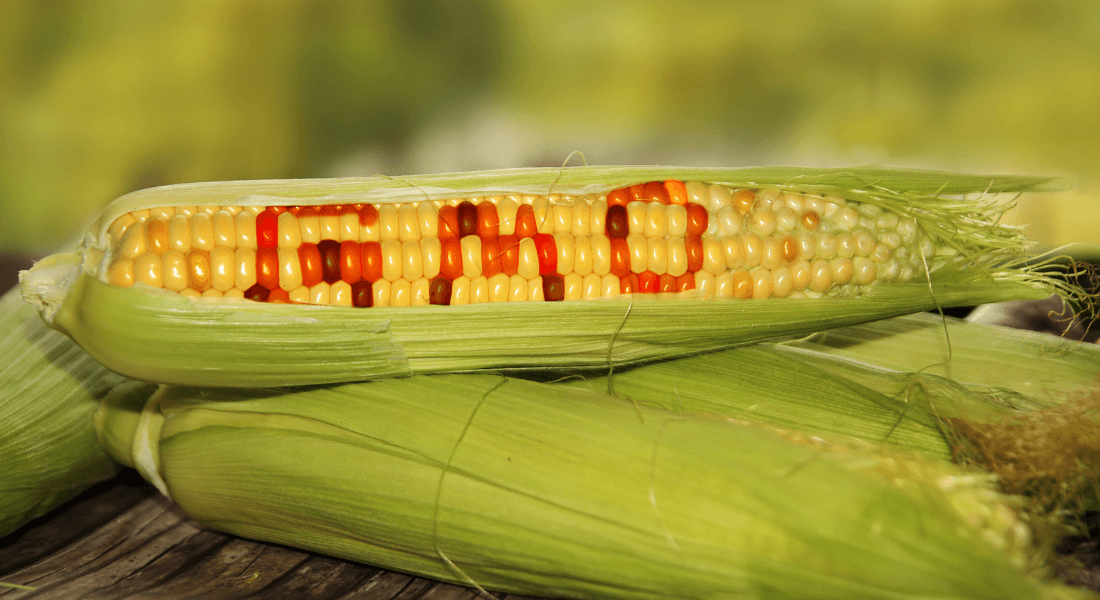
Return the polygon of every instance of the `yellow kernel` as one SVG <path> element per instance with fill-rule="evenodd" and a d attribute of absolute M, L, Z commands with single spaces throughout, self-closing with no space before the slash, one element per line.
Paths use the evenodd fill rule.
<path fill-rule="evenodd" d="M 519 243 L 519 253 L 517 269 L 517 274 L 527 280 L 534 278 L 539 274 L 539 264 L 537 248 L 532 238 L 522 238 Z"/>
<path fill-rule="evenodd" d="M 868 257 L 856 257 L 853 261 L 853 270 L 854 268 L 853 278 L 854 282 L 861 285 L 867 285 L 873 282 L 876 278 L 877 270 L 875 262 Z"/>
<path fill-rule="evenodd" d="M 413 282 L 422 278 L 424 274 L 423 252 L 418 241 L 405 241 L 402 246 L 402 277 L 409 282 Z"/>
<path fill-rule="evenodd" d="M 328 239 L 337 241 L 341 240 L 341 220 L 339 214 L 325 214 L 319 216 L 319 231 L 321 240 Z M 388 205 L 392 208 L 394 206 Z"/>
<path fill-rule="evenodd" d="M 863 257 L 869 256 L 875 249 L 877 243 L 873 235 L 868 230 L 858 230 L 853 235 L 853 239 L 855 246 L 855 255 Z"/>
<path fill-rule="evenodd" d="M 742 266 L 746 268 L 751 268 L 760 264 L 763 252 L 763 241 L 761 237 L 755 233 L 750 232 L 740 236 L 744 251 L 744 256 Z"/>
<path fill-rule="evenodd" d="M 837 238 L 838 249 L 837 252 L 838 256 L 843 257 L 850 257 L 854 256 L 856 249 L 856 245 L 852 236 L 848 234 L 840 234 L 836 236 Z"/>
<path fill-rule="evenodd" d="M 224 298 L 229 298 L 244 299 L 244 291 L 235 288 L 230 289 L 222 293 Z"/>
<path fill-rule="evenodd" d="M 651 202 L 647 204 L 644 233 L 647 237 L 654 238 L 664 238 L 669 232 L 666 206 L 658 202 Z"/>
<path fill-rule="evenodd" d="M 553 234 L 570 234 L 573 227 L 573 206 L 566 204 L 555 204 L 553 207 Z"/>
<path fill-rule="evenodd" d="M 131 259 L 121 258 L 123 259 L 117 259 L 113 262 L 108 270 L 108 282 L 114 285 L 125 287 L 129 287 L 133 285 L 135 280 L 134 263 Z"/>
<path fill-rule="evenodd" d="M 293 302 L 302 303 L 306 303 L 310 302 L 310 289 L 304 286 L 299 286 L 288 292 L 289 299 Z"/>
<path fill-rule="evenodd" d="M 125 213 L 114 220 L 108 230 L 109 239 L 114 240 L 119 240 L 137 221 L 137 220 L 132 213 Z"/>
<path fill-rule="evenodd" d="M 618 297 L 621 293 L 621 286 L 619 278 L 612 274 L 608 274 L 601 276 L 601 297 Z"/>
<path fill-rule="evenodd" d="M 626 204 L 628 228 L 629 234 L 633 234 L 644 235 L 645 231 L 648 202 L 632 201 Z"/>
<path fill-rule="evenodd" d="M 690 181 L 685 183 L 685 187 L 689 201 L 693 203 L 700 204 L 708 207 L 710 199 L 709 192 L 707 185 L 698 181 Z"/>
<path fill-rule="evenodd" d="M 179 291 L 179 295 L 190 298 L 201 298 L 201 293 L 191 288 L 186 288 Z"/>
<path fill-rule="evenodd" d="M 533 213 L 536 224 L 537 233 L 544 234 L 552 234 L 554 230 L 553 207 L 550 203 L 548 198 L 544 196 L 536 196 L 531 203 Z"/>
<path fill-rule="evenodd" d="M 717 184 L 711 184 L 708 189 L 708 196 L 709 202 L 702 205 L 709 207 L 710 212 L 714 213 L 719 211 L 723 208 L 733 206 L 733 197 L 729 189 L 724 186 Z"/>
<path fill-rule="evenodd" d="M 402 243 L 395 237 L 384 240 L 381 244 L 382 264 L 382 277 L 392 282 L 400 278 L 403 270 L 402 257 Z"/>
<path fill-rule="evenodd" d="M 734 269 L 742 266 L 745 256 L 744 246 L 738 236 L 729 236 L 721 239 L 727 269 Z"/>
<path fill-rule="evenodd" d="M 137 259 L 134 263 L 134 276 L 135 282 L 144 284 L 156 288 L 163 288 L 163 283 L 162 272 L 163 272 L 161 259 L 158 255 L 152 254 L 144 254 Z"/>
<path fill-rule="evenodd" d="M 224 246 L 215 246 L 210 252 L 210 260 L 211 282 L 212 288 L 222 292 L 234 287 L 235 279 L 234 267 L 235 263 L 234 249 Z"/>
<path fill-rule="evenodd" d="M 528 301 L 544 301 L 543 281 L 541 275 L 528 281 Z"/>
<path fill-rule="evenodd" d="M 852 260 L 846 257 L 838 257 L 831 260 L 830 264 L 833 281 L 838 285 L 843 285 L 848 283 L 852 278 L 854 269 Z"/>
<path fill-rule="evenodd" d="M 235 287 L 243 291 L 256 284 L 257 279 L 256 270 L 256 250 L 251 248 L 238 248 L 235 252 L 235 264 L 234 271 Z M 243 214 L 247 211 L 243 211 L 239 214 Z"/>
<path fill-rule="evenodd" d="M 510 289 L 509 276 L 503 273 L 498 273 L 488 279 L 489 302 L 508 302 Z"/>
<path fill-rule="evenodd" d="M 242 248 L 257 249 L 256 228 L 256 214 L 249 210 L 244 210 L 236 214 L 236 247 Z"/>
<path fill-rule="evenodd" d="M 329 303 L 333 305 L 342 306 L 353 306 L 352 291 L 350 284 L 342 280 L 338 280 L 330 285 L 329 292 Z M 386 305 L 388 305 L 389 297 L 389 282 L 386 282 L 385 290 L 386 294 Z M 372 288 L 372 292 L 376 292 L 383 288 L 376 283 Z M 379 305 L 378 299 L 376 294 L 374 305 Z"/>
<path fill-rule="evenodd" d="M 378 219 L 380 240 L 384 242 L 388 240 L 399 240 L 401 232 L 401 222 L 399 210 L 395 204 L 383 204 L 378 207 Z"/>
<path fill-rule="evenodd" d="M 279 213 L 277 223 L 277 241 L 279 249 L 296 249 L 300 247 L 303 242 L 298 218 L 293 214 L 288 211 Z"/>
<path fill-rule="evenodd" d="M 665 207 L 667 222 L 667 235 L 670 237 L 685 237 L 687 228 L 687 216 L 686 207 L 681 205 L 672 204 Z"/>
<path fill-rule="evenodd" d="M 190 218 L 182 214 L 175 214 L 168 222 L 168 232 L 169 248 L 184 253 L 190 250 Z"/>
<path fill-rule="evenodd" d="M 528 279 L 519 274 L 511 276 L 509 280 L 509 301 L 513 302 L 528 301 Z"/>
<path fill-rule="evenodd" d="M 162 276 L 165 288 L 175 292 L 179 292 L 188 287 L 188 268 L 186 255 L 181 251 L 175 249 L 171 249 L 161 255 L 162 269 Z M 173 218 L 179 217 L 188 218 L 182 215 L 177 215 Z"/>
<path fill-rule="evenodd" d="M 714 279 L 714 293 L 716 296 L 727 297 L 735 297 L 735 287 L 732 272 L 728 271 L 718 275 Z"/>
<path fill-rule="evenodd" d="M 776 212 L 776 229 L 783 232 L 788 232 L 794 230 L 798 225 L 800 221 L 800 216 L 793 210 L 789 207 L 783 207 Z"/>
<path fill-rule="evenodd" d="M 602 277 L 606 275 L 610 272 L 611 262 L 611 256 L 610 239 L 605 235 L 595 235 L 590 238 L 592 249 L 592 272 Z"/>
<path fill-rule="evenodd" d="M 201 292 L 211 288 L 211 261 L 209 252 L 205 250 L 192 250 L 187 255 L 189 282 L 189 286 L 194 289 Z M 209 216 L 199 212 L 196 216 L 202 215 Z"/>
<path fill-rule="evenodd" d="M 749 215 L 749 224 L 751 228 L 762 236 L 766 236 L 772 234 L 776 229 L 776 216 L 774 212 L 769 209 L 760 209 Z"/>
<path fill-rule="evenodd" d="M 584 288 L 583 282 L 584 280 L 581 276 L 575 273 L 571 273 L 564 276 L 564 301 L 579 300 L 583 298 Z"/>
<path fill-rule="evenodd" d="M 744 223 L 744 216 L 736 210 L 730 207 L 725 207 L 717 213 L 721 234 L 724 236 L 731 236 L 739 234 L 742 231 Z"/>
<path fill-rule="evenodd" d="M 513 235 L 515 231 L 516 218 L 519 202 L 513 197 L 509 196 L 501 199 L 496 202 L 497 216 L 499 224 L 499 235 Z"/>
<path fill-rule="evenodd" d="M 809 262 L 803 258 L 791 264 L 790 269 L 794 289 L 798 290 L 802 290 L 806 288 L 810 285 L 811 275 L 811 267 Z"/>
<path fill-rule="evenodd" d="M 410 306 L 412 302 L 412 294 L 411 283 L 407 280 L 403 278 L 399 278 L 391 284 L 391 306 Z"/>
<path fill-rule="evenodd" d="M 317 304 L 330 304 L 330 285 L 326 282 L 323 281 L 310 288 L 310 302 Z"/>
<path fill-rule="evenodd" d="M 411 286 L 411 306 L 427 306 L 430 302 L 430 280 L 423 277 L 410 282 Z"/>
<path fill-rule="evenodd" d="M 460 239 L 460 244 L 462 259 L 463 275 L 470 279 L 480 276 L 482 272 L 482 251 L 481 238 L 476 235 L 469 235 Z"/>
<path fill-rule="evenodd" d="M 784 264 L 784 253 L 779 241 L 774 238 L 769 236 L 763 240 L 763 247 L 761 255 L 760 264 L 766 269 L 773 270 Z"/>
<path fill-rule="evenodd" d="M 432 202 L 423 201 L 416 204 L 416 209 L 418 228 L 421 238 L 438 237 L 438 214 Z"/>
<path fill-rule="evenodd" d="M 373 306 L 377 307 L 390 305 L 391 295 L 391 284 L 389 280 L 381 279 L 372 283 Z M 333 284 L 333 290 L 339 284 L 343 284 L 347 286 L 348 292 L 348 298 L 347 305 L 352 305 L 350 294 L 350 285 L 343 281 L 339 281 Z M 334 305 L 337 302 L 333 301 Z"/>
<path fill-rule="evenodd" d="M 605 227 L 606 223 L 606 217 L 607 207 L 606 200 L 603 199 L 592 202 L 589 218 L 591 227 L 590 233 L 593 237 L 598 236 L 606 235 Z"/>
<path fill-rule="evenodd" d="M 770 270 L 762 268 L 756 268 L 751 273 L 753 282 L 752 299 L 766 299 L 771 297 L 774 288 L 772 272 Z"/>
<path fill-rule="evenodd" d="M 810 266 L 811 271 L 809 288 L 813 291 L 823 293 L 829 290 L 833 285 L 832 270 L 828 260 L 819 259 L 812 262 Z"/>
<path fill-rule="evenodd" d="M 719 240 L 712 238 L 706 238 L 702 240 L 703 246 L 703 262 L 702 269 L 713 274 L 718 274 L 726 270 L 726 260 L 725 251 L 722 244 Z"/>
<path fill-rule="evenodd" d="M 772 272 L 772 292 L 775 298 L 785 298 L 789 296 L 794 289 L 794 284 L 792 272 L 787 268 L 781 268 Z"/>
<path fill-rule="evenodd" d="M 435 237 L 425 237 L 419 244 L 421 251 L 421 261 L 422 273 L 424 277 L 431 279 L 435 277 L 439 274 L 441 265 L 441 243 L 439 239 Z"/>
<path fill-rule="evenodd" d="M 640 273 L 646 270 L 648 262 L 649 254 L 648 244 L 646 239 L 643 235 L 637 234 L 630 234 L 626 238 L 629 253 L 631 258 L 631 268 L 634 273 Z"/>
<path fill-rule="evenodd" d="M 297 249 L 291 248 L 281 248 L 278 250 L 279 268 L 279 287 L 288 292 L 302 286 L 303 280 L 299 257 Z"/>
<path fill-rule="evenodd" d="M 666 274 L 668 267 L 668 246 L 663 238 L 650 237 L 647 241 L 648 251 L 648 259 L 646 263 L 648 269 L 658 275 Z M 685 252 L 685 263 L 686 261 L 686 250 Z"/>
<path fill-rule="evenodd" d="M 213 237 L 215 246 L 226 246 L 231 247 L 235 246 L 237 240 L 236 235 L 235 218 L 233 214 L 225 210 L 221 210 L 214 213 L 211 218 L 212 223 Z"/>
<path fill-rule="evenodd" d="M 169 206 L 159 206 L 149 209 L 149 218 L 156 219 L 162 219 L 166 221 L 170 220 L 176 213 L 175 207 Z"/>
<path fill-rule="evenodd" d="M 668 254 L 667 265 L 667 273 L 675 277 L 679 277 L 688 271 L 688 259 L 686 246 L 683 238 L 671 238 L 667 240 L 667 250 Z M 704 249 L 707 240 L 715 242 L 716 241 L 708 237 L 704 242 Z"/>
<path fill-rule="evenodd" d="M 582 277 L 582 298 L 587 300 L 594 299 L 601 297 L 602 289 L 601 280 L 601 276 L 594 273 L 590 273 Z"/>
<path fill-rule="evenodd" d="M 572 208 L 573 217 L 570 232 L 575 238 L 590 235 L 591 227 L 590 221 L 591 205 L 587 200 L 581 199 L 574 204 Z"/>
<path fill-rule="evenodd" d="M 116 253 L 119 257 L 132 260 L 148 251 L 146 243 L 146 233 L 142 227 L 131 227 L 124 234 L 119 242 Z"/>
<path fill-rule="evenodd" d="M 452 281 L 452 292 L 450 302 L 451 306 L 465 305 L 470 304 L 471 296 L 471 291 L 470 278 L 461 275 Z"/>
<path fill-rule="evenodd" d="M 399 210 L 399 232 L 398 239 L 404 242 L 419 240 L 421 236 L 420 227 L 420 217 L 416 205 L 411 203 L 402 204 Z"/>
<path fill-rule="evenodd" d="M 193 216 L 199 212 L 197 206 L 177 206 L 175 208 L 176 214 L 181 214 L 189 218 Z"/>
<path fill-rule="evenodd" d="M 705 298 L 713 297 L 715 294 L 715 274 L 705 270 L 695 271 L 695 290 Z"/>
<path fill-rule="evenodd" d="M 224 292 L 217 290 L 213 288 L 209 288 L 201 293 L 202 298 L 220 298 L 224 297 Z"/>
<path fill-rule="evenodd" d="M 573 266 L 573 272 L 583 277 L 591 273 L 593 269 L 593 255 L 591 241 L 587 235 L 576 237 L 573 242 L 574 247 Z"/>

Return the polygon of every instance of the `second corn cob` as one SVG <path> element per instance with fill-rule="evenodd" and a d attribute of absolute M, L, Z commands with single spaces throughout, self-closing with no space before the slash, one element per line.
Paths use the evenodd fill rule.
<path fill-rule="evenodd" d="M 415 377 L 308 390 L 232 392 L 144 386 L 108 400 L 98 421 L 116 456 L 128 458 L 193 516 L 213 527 L 249 537 L 289 544 L 398 570 L 492 590 L 577 598 L 694 598 L 736 596 L 783 598 L 1039 598 L 1065 590 L 1040 586 L 1026 573 L 1030 562 L 1028 530 L 981 476 L 963 475 L 948 466 L 846 446 L 831 446 L 719 419 L 635 407 L 592 393 L 490 375 Z"/>

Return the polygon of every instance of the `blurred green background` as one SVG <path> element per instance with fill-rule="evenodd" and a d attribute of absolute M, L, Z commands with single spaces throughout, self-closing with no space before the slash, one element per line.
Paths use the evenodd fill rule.
<path fill-rule="evenodd" d="M 788 164 L 826 166 L 870 163 L 977 171 L 1047 173 L 1074 177 L 1074 191 L 1026 201 L 1012 218 L 1045 244 L 1100 239 L 1100 2 L 1025 0 L 838 0 L 831 2 L 531 2 L 426 0 L 417 2 L 163 1 L 2 0 L 0 18 L 0 251 L 49 252 L 108 201 L 133 189 L 169 183 L 223 179 L 398 174 L 534 165 L 559 165 L 573 150 L 582 150 L 590 164 L 639 163 L 718 165 Z"/>

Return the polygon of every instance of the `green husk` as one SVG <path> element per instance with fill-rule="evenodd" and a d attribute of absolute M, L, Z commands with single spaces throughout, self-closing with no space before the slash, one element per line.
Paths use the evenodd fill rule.
<path fill-rule="evenodd" d="M 1036 566 L 1026 527 L 1015 517 L 1011 502 L 990 490 L 988 478 L 962 474 L 947 464 L 876 452 L 865 446 L 826 444 L 724 419 L 639 407 L 597 393 L 489 375 L 416 376 L 317 389 L 236 391 L 142 386 L 107 398 L 98 422 L 117 455 L 133 454 L 133 462 L 198 521 L 234 534 L 291 545 L 419 575 L 492 590 L 570 598 L 1035 598 L 1074 594 L 1062 587 L 1040 587 L 1027 572 Z M 142 409 L 134 405 L 141 393 L 153 395 Z"/>
<path fill-rule="evenodd" d="M 107 479 L 115 474 L 117 468 L 96 442 L 92 419 L 100 400 L 108 390 L 126 380 L 99 365 L 69 339 L 45 326 L 31 307 L 23 303 L 17 290 L 0 297 L 0 421 L 5 428 L 0 440 L 0 538 L 35 517 L 45 513 L 94 483 Z"/>
<path fill-rule="evenodd" d="M 984 194 L 1046 190 L 1057 183 L 1049 178 L 969 175 L 867 168 L 836 170 L 779 168 L 733 169 L 690 169 L 645 166 L 518 170 L 397 178 L 240 182 L 171 186 L 132 193 L 114 202 L 87 235 L 81 252 L 42 260 L 23 280 L 24 294 L 50 325 L 68 334 L 105 365 L 129 377 L 165 383 L 240 387 L 315 384 L 425 373 L 504 369 L 606 368 L 704 352 L 945 306 L 1045 297 L 1054 292 L 1072 293 L 1068 285 L 1022 261 L 1026 242 L 1018 230 L 995 223 L 1008 204 L 989 201 Z M 945 250 L 929 261 L 930 282 L 876 285 L 864 290 L 842 289 L 829 298 L 744 301 L 678 296 L 558 303 L 509 303 L 466 306 L 352 309 L 329 306 L 278 306 L 237 301 L 197 302 L 166 292 L 109 286 L 95 278 L 105 268 L 107 228 L 116 215 L 155 205 L 231 204 L 282 205 L 309 203 L 389 202 L 521 192 L 599 193 L 629 183 L 663 178 L 698 179 L 736 186 L 765 186 L 830 194 L 877 205 L 914 218 L 924 233 Z"/>

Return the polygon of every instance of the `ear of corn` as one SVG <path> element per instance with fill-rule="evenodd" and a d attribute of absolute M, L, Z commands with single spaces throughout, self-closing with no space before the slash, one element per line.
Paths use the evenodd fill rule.
<path fill-rule="evenodd" d="M 1027 529 L 982 477 L 961 474 L 945 464 L 873 453 L 867 448 L 827 445 L 719 419 L 633 406 L 587 391 L 487 375 L 422 376 L 324 388 L 277 391 L 162 389 L 138 419 L 131 401 L 103 404 L 100 428 L 121 430 L 101 437 L 118 443 L 113 455 L 139 451 L 172 498 L 199 521 L 235 534 L 297 546 L 402 571 L 486 589 L 560 597 L 615 598 L 771 597 L 776 598 L 1037 598 L 1047 591 L 1024 573 L 1029 562 Z"/>
<path fill-rule="evenodd" d="M 229 386 L 314 384 L 422 373 L 487 369 L 606 367 L 680 356 L 945 306 L 1038 297 L 1069 288 L 1021 262 L 1025 243 L 1017 230 L 995 224 L 1008 205 L 956 195 L 1045 190 L 1052 182 L 1043 178 L 990 177 L 869 169 L 833 171 L 789 169 L 677 169 L 628 167 L 509 171 L 421 177 L 183 185 L 136 192 L 113 203 L 89 233 L 79 253 L 48 258 L 23 277 L 24 293 L 51 326 L 66 332 L 108 367 L 134 378 L 180 384 Z M 633 200 L 624 197 L 619 228 L 591 225 L 606 239 L 625 234 L 637 215 L 640 242 L 623 243 L 624 252 L 643 247 L 647 270 L 612 275 L 612 286 L 587 284 L 573 253 L 577 238 L 540 229 L 561 211 L 598 212 L 635 187 Z M 531 233 L 539 242 L 520 242 L 532 278 L 501 291 L 516 299 L 593 298 L 569 302 L 491 302 L 458 306 L 379 306 L 386 303 L 456 304 L 497 297 L 480 268 L 496 260 L 475 250 L 498 242 L 497 231 L 480 236 L 482 205 L 489 216 L 508 203 L 509 195 L 531 202 Z M 297 220 L 293 207 L 324 213 L 338 227 L 334 206 L 358 206 L 361 231 L 345 235 L 366 236 L 385 219 L 395 228 L 386 253 L 370 254 L 360 237 L 339 242 L 357 253 L 303 224 L 284 229 L 277 222 Z M 214 260 L 212 218 L 251 206 L 248 234 L 267 239 L 266 259 L 246 247 L 237 262 Z M 458 263 L 447 263 L 430 252 L 404 254 L 400 211 L 416 217 L 422 207 L 430 214 L 423 230 L 457 228 L 463 244 L 453 241 Z M 145 253 L 177 281 L 179 293 L 132 281 L 129 252 L 169 244 L 180 248 Z M 708 240 L 732 244 L 712 266 L 680 275 L 670 267 L 687 237 L 701 254 Z M 146 232 L 129 244 L 126 229 L 169 209 L 185 236 Z M 673 212 L 661 213 L 669 194 L 682 196 L 697 233 L 672 233 Z M 235 265 L 246 274 L 237 288 L 212 287 L 212 276 Z M 392 273 L 372 282 L 364 265 L 377 259 Z M 683 180 L 709 199 L 688 203 Z M 748 203 L 735 210 L 731 190 L 747 191 Z M 464 211 L 461 225 L 448 225 L 447 208 Z M 647 204 L 640 196 L 652 183 L 661 199 Z M 787 296 L 741 302 L 733 298 L 747 294 L 753 297 Z M 489 218 L 501 233 L 508 217 Z M 807 228 L 781 238 L 779 228 Z M 256 302 L 224 297 L 233 294 L 268 301 Z M 793 206 L 807 209 L 800 226 Z M 302 242 L 309 230 L 321 243 Z M 429 262 L 441 273 L 430 280 Z M 344 302 L 370 310 L 332 306 Z M 268 272 L 266 285 L 252 282 Z M 443 268 L 462 269 L 444 277 Z"/>
<path fill-rule="evenodd" d="M 4 423 L 4 432 L 0 439 L 0 538 L 31 519 L 47 512 L 92 484 L 112 476 L 117 469 L 96 442 L 91 418 L 106 391 L 124 380 L 94 361 L 68 338 L 46 327 L 15 290 L 0 297 L 0 423 Z"/>
<path fill-rule="evenodd" d="M 854 373 L 863 364 L 906 376 L 916 372 L 947 377 L 961 384 L 990 389 L 1007 389 L 1026 396 L 1011 399 L 1025 406 L 1042 407 L 1062 403 L 1070 396 L 1095 386 L 1100 376 L 1100 346 L 1063 339 L 1045 334 L 975 323 L 929 314 L 916 314 L 898 318 L 840 328 L 795 341 L 785 342 L 784 346 L 811 351 L 807 358 L 828 354 L 840 359 L 835 364 Z M 892 394 L 889 383 L 882 390 Z"/>

